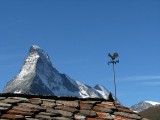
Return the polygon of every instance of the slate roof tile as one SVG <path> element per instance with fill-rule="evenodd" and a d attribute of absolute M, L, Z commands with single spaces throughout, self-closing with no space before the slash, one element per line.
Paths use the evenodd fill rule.
<path fill-rule="evenodd" d="M 61 110 L 55 110 L 63 116 L 72 118 L 73 114 L 72 112 Z"/>
<path fill-rule="evenodd" d="M 104 119 L 113 120 L 113 118 L 109 113 L 97 112 L 96 112 L 98 116 L 98 118 Z"/>
<path fill-rule="evenodd" d="M 45 112 L 40 112 L 39 115 L 44 115 L 54 117 L 52 116 L 57 116 L 59 115 L 55 113 Z"/>
<path fill-rule="evenodd" d="M 42 105 L 40 106 L 48 107 L 52 107 L 56 106 L 56 103 L 53 101 L 49 101 L 43 100 Z"/>
<path fill-rule="evenodd" d="M 6 113 L 13 114 L 14 114 L 26 116 L 33 116 L 35 114 L 31 112 L 26 112 L 18 110 L 10 110 Z"/>
<path fill-rule="evenodd" d="M 105 120 L 107 119 L 95 118 L 88 118 L 85 120 Z"/>
<path fill-rule="evenodd" d="M 10 108 L 12 105 L 10 104 L 0 102 L 0 107 Z"/>
<path fill-rule="evenodd" d="M 31 104 L 35 104 L 40 105 L 42 102 L 43 101 L 39 98 L 31 98 L 30 101 Z"/>
<path fill-rule="evenodd" d="M 24 119 L 24 116 L 20 115 L 8 114 L 4 114 L 0 117 L 3 118 L 10 119 L 19 120 Z"/>
<path fill-rule="evenodd" d="M 1 111 L 6 111 L 10 108 L 5 107 L 7 108 L 3 107 L 0 107 L 0 111 L 3 112 Z"/>
<path fill-rule="evenodd" d="M 95 111 L 91 110 L 79 110 L 79 113 L 88 117 L 97 117 L 97 115 Z"/>
<path fill-rule="evenodd" d="M 46 112 L 57 114 L 57 116 L 60 116 L 60 113 L 54 109 L 52 108 L 48 108 L 47 107 Z"/>
<path fill-rule="evenodd" d="M 91 103 L 86 103 L 80 102 L 80 109 L 87 110 L 91 110 L 93 108 L 93 104 Z"/>
<path fill-rule="evenodd" d="M 52 120 L 72 120 L 74 119 L 63 117 L 52 117 Z"/>
<path fill-rule="evenodd" d="M 35 116 L 35 118 L 45 120 L 52 120 L 51 116 L 41 115 L 39 114 Z"/>
<path fill-rule="evenodd" d="M 0 100 L 2 100 L 6 99 L 6 97 L 0 97 Z"/>
<path fill-rule="evenodd" d="M 1 102 L 13 104 L 16 104 L 23 101 L 18 99 L 6 98 L 8 99 L 1 100 Z"/>
<path fill-rule="evenodd" d="M 41 111 L 39 109 L 27 107 L 25 106 L 14 106 L 13 109 L 16 110 L 22 111 L 25 112 L 36 112 Z"/>
<path fill-rule="evenodd" d="M 114 104 L 109 103 L 111 104 L 106 104 L 102 103 L 100 104 L 96 104 L 99 106 L 104 107 L 109 109 L 113 109 L 111 110 L 115 109 L 114 110 L 118 108 L 114 106 Z"/>
<path fill-rule="evenodd" d="M 128 118 L 137 119 L 138 120 L 143 119 L 141 117 L 136 114 L 133 113 L 133 114 L 121 112 L 114 112 L 114 114 L 120 116 Z"/>
<path fill-rule="evenodd" d="M 62 100 L 58 100 L 55 102 L 59 104 L 57 105 L 61 104 L 66 106 L 75 107 L 79 107 L 79 102 L 77 101 L 70 101 Z"/>
<path fill-rule="evenodd" d="M 79 114 L 75 114 L 74 117 L 76 120 L 85 120 L 86 118 L 86 116 L 84 115 L 82 115 L 78 113 Z"/>
<path fill-rule="evenodd" d="M 93 110 L 102 112 L 111 113 L 113 112 L 113 110 L 109 108 L 101 106 L 95 106 L 94 105 Z"/>
<path fill-rule="evenodd" d="M 18 103 L 19 106 L 24 106 L 25 107 L 38 109 L 42 109 L 41 106 L 30 103 Z"/>
<path fill-rule="evenodd" d="M 78 109 L 73 107 L 70 107 L 62 105 L 57 105 L 59 106 L 53 107 L 57 110 L 62 110 L 72 112 L 78 112 Z"/>
<path fill-rule="evenodd" d="M 85 99 L 73 97 L 65 97 L 47 96 L 35 95 L 15 94 L 0 94 L 0 120 L 52 120 L 146 120 L 139 115 L 128 108 L 116 102 L 115 101 L 96 98 L 87 98 Z"/>
<path fill-rule="evenodd" d="M 24 118 L 27 120 L 38 120 L 40 119 L 32 118 Z"/>
<path fill-rule="evenodd" d="M 25 102 L 23 103 L 28 102 L 29 102 L 29 99 L 22 97 L 8 97 L 9 99 L 13 99 L 20 100 L 20 102 Z"/>

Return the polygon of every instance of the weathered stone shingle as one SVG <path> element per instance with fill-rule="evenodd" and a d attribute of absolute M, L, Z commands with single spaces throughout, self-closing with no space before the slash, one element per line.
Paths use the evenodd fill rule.
<path fill-rule="evenodd" d="M 113 110 L 109 108 L 102 106 L 95 106 L 94 105 L 93 110 L 102 112 L 111 113 L 113 112 Z"/>
<path fill-rule="evenodd" d="M 43 100 L 42 105 L 42 106 L 47 107 L 52 107 L 56 106 L 55 101 L 51 101 Z"/>
<path fill-rule="evenodd" d="M 109 120 L 113 120 L 114 119 L 109 113 L 97 112 L 96 112 L 98 116 L 98 118 L 106 119 Z"/>
<path fill-rule="evenodd" d="M 79 113 L 88 117 L 97 117 L 97 115 L 95 111 L 91 110 L 80 110 Z"/>
<path fill-rule="evenodd" d="M 10 108 L 12 105 L 10 104 L 0 102 L 0 107 Z"/>
<path fill-rule="evenodd" d="M 61 100 L 57 100 L 56 102 L 58 105 L 61 104 L 66 106 L 75 107 L 79 107 L 79 102 L 77 101 L 71 101 Z"/>
<path fill-rule="evenodd" d="M 16 110 L 22 111 L 25 112 L 36 112 L 41 111 L 39 109 L 27 107 L 25 106 L 14 106 L 13 109 Z"/>
<path fill-rule="evenodd" d="M 93 108 L 93 104 L 89 103 L 85 103 L 81 102 L 80 105 L 80 109 L 87 110 L 91 110 Z"/>
<path fill-rule="evenodd" d="M 12 110 L 14 109 L 10 110 L 6 113 L 13 114 L 14 114 L 26 116 L 33 116 L 35 114 L 32 112 L 26 112 L 18 110 Z"/>
<path fill-rule="evenodd" d="M 30 101 L 31 104 L 35 104 L 38 105 L 42 103 L 42 100 L 39 98 L 31 98 Z"/>
<path fill-rule="evenodd" d="M 71 117 L 72 119 L 73 113 L 72 112 L 61 110 L 55 110 L 63 116 L 67 117 Z"/>
<path fill-rule="evenodd" d="M 61 110 L 68 111 L 74 113 L 74 112 L 78 112 L 78 109 L 73 107 L 63 106 L 65 105 L 58 105 L 60 106 L 56 106 L 55 109 L 57 110 Z"/>
<path fill-rule="evenodd" d="M 4 114 L 0 117 L 3 118 L 8 119 L 19 120 L 25 119 L 23 118 L 25 117 L 21 115 L 9 114 Z"/>

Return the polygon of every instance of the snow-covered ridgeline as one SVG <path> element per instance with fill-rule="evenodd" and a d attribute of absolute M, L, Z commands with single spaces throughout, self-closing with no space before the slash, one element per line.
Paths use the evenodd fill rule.
<path fill-rule="evenodd" d="M 147 101 L 144 101 L 151 104 L 155 106 L 158 105 L 160 105 L 160 102 Z"/>

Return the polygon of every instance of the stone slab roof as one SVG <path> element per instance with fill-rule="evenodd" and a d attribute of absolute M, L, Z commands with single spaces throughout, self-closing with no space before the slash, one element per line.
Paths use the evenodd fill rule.
<path fill-rule="evenodd" d="M 118 103 L 113 101 L 113 99 L 108 99 L 110 100 L 92 98 L 88 99 L 82 99 L 74 97 L 65 97 L 47 96 L 33 95 L 15 94 L 11 94 L 7 93 L 9 94 L 0 94 L 0 120 L 146 120 L 139 115 L 128 108 Z"/>

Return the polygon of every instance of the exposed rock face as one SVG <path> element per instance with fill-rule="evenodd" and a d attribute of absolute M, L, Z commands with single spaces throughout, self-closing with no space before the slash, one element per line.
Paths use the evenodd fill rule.
<path fill-rule="evenodd" d="M 7 84 L 4 88 L 3 92 L 6 93 L 16 93 L 35 94 L 47 95 L 66 96 L 73 96 L 85 98 L 87 97 L 91 97 L 93 98 L 98 97 L 107 99 L 109 94 L 109 92 L 103 87 L 99 85 L 98 87 L 93 88 L 78 81 L 76 81 L 72 79 L 65 74 L 60 73 L 53 67 L 48 55 L 48 54 L 39 47 L 37 45 L 33 45 L 29 50 L 29 54 L 25 60 L 23 65 L 18 75 L 10 81 Z"/>

